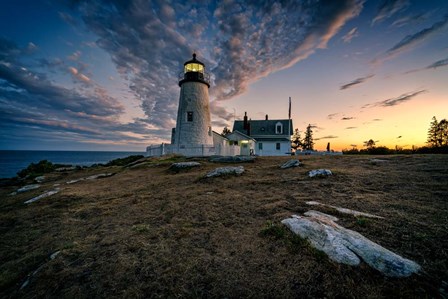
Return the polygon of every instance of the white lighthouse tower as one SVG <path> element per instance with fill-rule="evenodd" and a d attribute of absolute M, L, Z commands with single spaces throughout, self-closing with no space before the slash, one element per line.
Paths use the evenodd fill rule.
<path fill-rule="evenodd" d="M 195 58 L 197 54 L 193 53 L 193 59 L 184 63 L 184 69 L 179 78 L 180 94 L 176 128 L 173 130 L 172 143 L 173 151 L 179 153 L 192 156 L 204 156 L 214 154 L 213 137 L 209 105 L 209 96 L 210 78 L 209 74 L 205 72 L 205 65 Z"/>

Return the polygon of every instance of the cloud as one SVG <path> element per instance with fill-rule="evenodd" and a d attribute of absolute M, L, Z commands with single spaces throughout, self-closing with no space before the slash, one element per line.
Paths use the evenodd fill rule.
<path fill-rule="evenodd" d="M 382 121 L 382 119 L 381 119 L 376 118 L 376 119 L 371 120 L 373 121 Z"/>
<path fill-rule="evenodd" d="M 351 120 L 356 118 L 354 117 L 345 117 L 341 118 L 341 120 Z"/>
<path fill-rule="evenodd" d="M 353 126 L 349 127 L 344 128 L 346 129 L 356 129 L 358 127 L 354 127 Z"/>
<path fill-rule="evenodd" d="M 120 116 L 124 113 L 124 108 L 117 99 L 110 96 L 104 89 L 97 85 L 92 85 L 88 88 L 75 90 L 56 85 L 43 74 L 29 69 L 21 63 L 22 57 L 27 53 L 11 42 L 6 40 L 0 40 L 0 133 L 3 137 L 4 142 L 21 139 L 40 144 L 44 141 L 51 142 L 112 143 L 122 144 L 126 141 L 129 145 L 136 144 L 143 146 L 150 140 L 162 140 L 170 132 L 155 128 L 139 119 L 124 124 L 119 121 Z M 87 82 L 88 77 L 79 72 L 84 66 L 67 68 L 62 61 L 55 59 L 41 59 L 37 61 L 40 67 L 59 68 L 63 66 L 65 71 Z"/>
<path fill-rule="evenodd" d="M 68 67 L 68 70 L 72 77 L 75 81 L 83 83 L 88 85 L 92 83 L 90 78 L 85 75 L 82 73 L 77 69 L 73 67 Z"/>
<path fill-rule="evenodd" d="M 269 74 L 289 67 L 312 54 L 317 49 L 324 49 L 329 41 L 346 22 L 359 14 L 363 6 L 364 0 L 344 0 L 336 2 L 328 0 L 321 0 L 318 5 L 305 2 L 290 1 L 278 2 L 261 2 L 254 1 L 240 2 L 232 0 L 218 2 L 212 11 L 207 3 L 176 1 L 170 3 L 154 2 L 150 5 L 145 1 L 115 2 L 95 0 L 79 2 L 77 7 L 87 28 L 98 36 L 97 45 L 108 52 L 121 75 L 129 80 L 131 90 L 142 102 L 141 107 L 153 125 L 172 126 L 176 116 L 179 92 L 175 82 L 183 62 L 191 57 L 191 53 L 196 49 L 200 60 L 204 62 L 212 74 L 211 99 L 218 101 L 231 99 L 245 92 L 250 84 Z M 216 106 L 211 109 L 214 118 L 229 119 L 230 112 Z"/>
<path fill-rule="evenodd" d="M 327 115 L 327 118 L 331 120 L 332 119 L 333 119 L 337 116 L 341 114 L 339 113 L 335 113 Z"/>
<path fill-rule="evenodd" d="M 383 0 L 382 4 L 380 6 L 376 15 L 373 19 L 371 23 L 371 26 L 375 25 L 376 23 L 380 23 L 396 14 L 397 13 L 406 9 L 410 4 L 408 0 Z"/>
<path fill-rule="evenodd" d="M 426 67 L 426 69 L 435 69 L 440 67 L 447 66 L 448 64 L 448 58 L 446 59 L 445 59 L 437 61 Z"/>
<path fill-rule="evenodd" d="M 389 99 L 375 103 L 374 106 L 387 107 L 395 106 L 403 103 L 409 101 L 418 95 L 427 92 L 427 90 L 421 90 L 419 91 L 406 93 L 401 95 L 398 97 Z M 374 119 L 374 121 L 376 120 L 378 119 Z"/>
<path fill-rule="evenodd" d="M 358 36 L 359 35 L 357 29 L 357 27 L 354 27 L 354 28 L 350 30 L 347 34 L 345 34 L 342 38 L 345 43 L 350 43 L 352 39 Z"/>
<path fill-rule="evenodd" d="M 411 49 L 424 41 L 429 38 L 437 32 L 443 29 L 448 23 L 448 14 L 440 21 L 435 23 L 431 26 L 420 31 L 414 34 L 408 35 L 380 56 L 371 61 L 374 63 L 381 62 L 392 58 L 402 53 L 403 52 Z"/>
<path fill-rule="evenodd" d="M 442 67 L 448 66 L 448 58 L 446 59 L 439 60 L 425 67 L 418 69 L 416 69 L 405 72 L 405 74 L 416 72 L 424 70 L 432 69 L 436 69 Z"/>
<path fill-rule="evenodd" d="M 314 138 L 314 140 L 318 141 L 317 140 L 332 139 L 338 138 L 338 136 L 331 135 L 327 135 L 327 136 L 320 137 L 318 138 Z"/>
<path fill-rule="evenodd" d="M 373 74 L 369 75 L 364 77 L 358 78 L 352 81 L 341 86 L 340 85 L 340 90 L 344 90 L 352 87 L 359 84 L 363 83 L 374 76 Z"/>
<path fill-rule="evenodd" d="M 428 18 L 428 14 L 426 13 L 418 13 L 420 14 L 411 15 L 400 18 L 394 21 L 391 25 L 392 27 L 396 27 L 398 28 L 409 25 L 414 24 L 418 24 L 424 21 Z"/>
<path fill-rule="evenodd" d="M 82 53 L 79 51 L 75 51 L 75 52 L 68 56 L 67 59 L 74 61 L 80 60 L 79 59 Z"/>

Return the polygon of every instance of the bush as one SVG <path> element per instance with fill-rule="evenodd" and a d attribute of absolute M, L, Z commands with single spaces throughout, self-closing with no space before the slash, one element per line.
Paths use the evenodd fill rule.
<path fill-rule="evenodd" d="M 27 167 L 27 168 L 20 171 L 16 174 L 21 178 L 23 178 L 28 175 L 34 177 L 40 176 L 40 175 L 51 172 L 55 170 L 57 166 L 49 161 L 47 160 L 42 160 L 37 163 L 38 164 L 32 163 Z"/>

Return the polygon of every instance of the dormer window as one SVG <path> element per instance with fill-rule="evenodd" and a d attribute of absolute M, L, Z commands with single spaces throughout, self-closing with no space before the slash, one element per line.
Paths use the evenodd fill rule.
<path fill-rule="evenodd" d="M 283 126 L 281 122 L 277 122 L 275 126 L 275 130 L 276 134 L 283 134 Z"/>

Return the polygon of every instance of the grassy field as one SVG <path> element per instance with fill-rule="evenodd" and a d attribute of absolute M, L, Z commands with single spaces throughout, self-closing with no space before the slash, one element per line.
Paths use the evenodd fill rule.
<path fill-rule="evenodd" d="M 182 158 L 154 159 L 137 168 L 113 167 L 98 167 L 64 173 L 51 173 L 40 189 L 9 196 L 18 186 L 3 186 L 0 191 L 0 298 L 65 297 L 69 298 L 142 297 L 261 297 L 372 298 L 391 297 L 414 298 L 435 297 L 447 298 L 448 270 L 448 155 L 377 156 L 384 162 L 371 163 L 372 156 L 308 156 L 301 158 L 303 167 L 282 170 L 278 167 L 290 157 L 258 157 L 254 163 L 241 164 L 247 171 L 240 177 L 201 179 L 207 171 L 224 165 L 200 160 L 201 167 L 175 173 L 168 170 L 172 162 Z M 283 227 L 279 221 L 293 214 L 300 214 L 312 209 L 338 216 L 340 225 L 358 232 L 388 249 L 421 265 L 423 270 L 420 274 L 405 278 L 387 278 L 364 263 L 357 267 L 337 264 Z M 386 219 L 356 218 L 322 206 L 307 206 L 304 202 L 312 200 L 382 216 Z M 22 202 L 54 188 L 53 184 L 60 184 L 61 192 L 27 205 Z M 307 172 L 317 168 L 327 168 L 334 172 L 332 177 L 313 179 L 307 177 Z M 116 172 L 115 176 L 69 184 L 64 182 L 104 172 Z M 59 251 L 53 260 L 49 256 Z"/>

